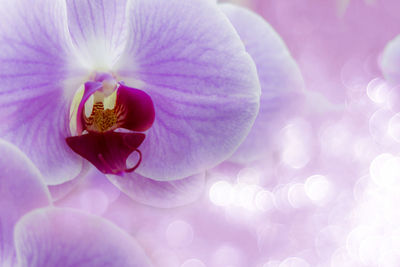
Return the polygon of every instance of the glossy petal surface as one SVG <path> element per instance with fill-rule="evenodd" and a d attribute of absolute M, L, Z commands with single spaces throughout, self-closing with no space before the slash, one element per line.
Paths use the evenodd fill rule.
<path fill-rule="evenodd" d="M 381 64 L 381 68 L 384 75 L 386 79 L 393 83 L 398 84 L 400 83 L 400 35 L 399 35 L 390 42 L 388 44 L 385 48 L 385 49 L 382 55 Z"/>
<path fill-rule="evenodd" d="M 16 147 L 0 139 L 0 196 L 0 262 L 12 265 L 14 261 L 13 229 L 15 224 L 21 216 L 33 209 L 46 206 L 50 204 L 49 193 L 38 170 L 26 156 Z"/>
<path fill-rule="evenodd" d="M 184 178 L 179 180 L 169 181 L 158 181 L 147 178 L 135 173 L 127 173 L 122 176 L 108 175 L 108 177 L 112 183 L 116 185 L 119 189 L 135 201 L 148 205 L 160 208 L 171 208 L 188 204 L 198 199 L 203 192 L 205 183 L 205 174 L 203 173 Z"/>
<path fill-rule="evenodd" d="M 144 267 L 151 266 L 145 254 L 133 238 L 111 223 L 99 217 L 87 214 L 71 209 L 67 209 L 47 208 L 34 211 L 24 216 L 17 224 L 15 230 L 15 241 L 18 260 L 21 266 L 37 267 L 42 266 L 121 266 Z"/>
<path fill-rule="evenodd" d="M 251 132 L 243 143 L 235 153 L 231 159 L 235 161 L 244 162 L 254 160 L 267 152 L 271 143 L 271 139 L 280 129 L 278 125 L 282 120 L 285 114 L 289 112 L 295 101 L 300 101 L 298 96 L 303 88 L 303 80 L 299 69 L 283 41 L 271 26 L 262 18 L 258 15 L 246 9 L 229 4 L 221 4 L 220 7 L 229 19 L 239 34 L 245 46 L 247 51 L 252 57 L 256 65 L 260 81 L 262 93 L 260 103 L 260 110 Z"/>
<path fill-rule="evenodd" d="M 124 47 L 126 36 L 125 37 L 124 25 L 126 21 L 125 12 L 127 0 L 112 1 L 106 0 L 67 0 L 68 25 L 73 42 L 79 54 L 80 59 L 85 66 L 90 69 L 108 69 L 112 67 Z"/>
<path fill-rule="evenodd" d="M 192 175 L 217 164 L 231 155 L 248 133 L 258 110 L 260 90 L 255 68 L 253 61 L 245 51 L 243 45 L 233 27 L 213 2 L 201 0 L 178 0 L 162 1 L 154 0 L 142 1 L 136 0 L 131 2 L 129 13 L 129 30 L 131 35 L 125 51 L 116 67 L 116 71 L 127 85 L 146 91 L 154 102 L 156 118 L 141 147 L 143 154 L 143 161 L 137 172 L 141 175 L 158 180 L 172 180 Z"/>
<path fill-rule="evenodd" d="M 18 0 L 14 1 L 0 1 L 0 15 L 1 19 L 0 32 L 0 136 L 14 143 L 20 147 L 41 171 L 47 184 L 58 184 L 73 178 L 80 172 L 82 160 L 68 148 L 65 139 L 69 134 L 69 106 L 75 90 L 79 88 L 79 81 L 73 79 L 80 76 L 80 72 L 72 73 L 69 67 L 73 65 L 74 56 L 71 52 L 70 41 L 67 30 L 65 3 L 60 0 L 41 0 L 33 2 L 26 0 Z"/>

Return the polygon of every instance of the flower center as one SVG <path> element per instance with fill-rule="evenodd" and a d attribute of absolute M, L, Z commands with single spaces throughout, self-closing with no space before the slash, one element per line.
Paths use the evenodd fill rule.
<path fill-rule="evenodd" d="M 149 129 L 153 124 L 155 117 L 154 106 L 150 96 L 143 91 L 138 89 L 128 87 L 122 82 L 117 83 L 111 75 L 101 73 L 96 75 L 93 81 L 86 82 L 82 91 L 77 94 L 71 106 L 71 121 L 70 125 L 71 133 L 76 136 L 67 137 L 66 142 L 72 150 L 90 162 L 104 173 L 121 175 L 125 172 L 130 172 L 135 170 L 139 165 L 142 159 L 140 150 L 138 148 L 145 138 L 145 134 L 137 132 L 143 132 Z M 139 154 L 139 158 L 135 166 L 130 168 L 126 167 L 126 161 L 129 155 L 135 151 Z M 125 129 L 125 132 L 115 131 L 121 128 Z"/>
<path fill-rule="evenodd" d="M 85 117 L 84 121 L 88 131 L 97 132 L 104 132 L 116 129 L 117 128 L 117 122 L 119 115 L 115 110 L 116 109 L 104 109 L 104 107 L 103 103 L 99 102 L 95 104 L 94 104 L 92 113 L 88 119 L 85 115 Z"/>
<path fill-rule="evenodd" d="M 123 106 L 114 106 L 114 108 L 106 108 L 103 101 L 99 100 L 93 106 L 90 116 L 86 116 L 86 106 L 83 115 L 84 128 L 89 132 L 96 132 L 100 133 L 103 132 L 112 131 L 122 126 L 126 117 L 126 108 Z M 94 93 L 96 100 L 96 95 L 98 92 Z"/>

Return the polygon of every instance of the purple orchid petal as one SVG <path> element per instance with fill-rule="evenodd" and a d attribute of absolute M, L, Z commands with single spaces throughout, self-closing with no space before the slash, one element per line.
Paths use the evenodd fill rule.
<path fill-rule="evenodd" d="M 15 1 L 2 1 L 0 7 L 0 15 L 1 19 L 0 32 L 0 136 L 20 147 L 40 170 L 47 184 L 58 184 L 71 179 L 78 175 L 82 167 L 82 159 L 67 147 L 65 139 L 69 134 L 69 107 L 76 89 L 80 86 L 81 80 L 75 80 L 82 72 L 71 72 L 69 68 L 75 64 L 75 59 L 67 32 L 65 3 L 57 0 L 39 0 L 34 2 L 27 0 L 17 0 Z"/>
<path fill-rule="evenodd" d="M 123 176 L 107 175 L 110 181 L 131 198 L 136 201 L 141 203 L 159 208 L 171 208 L 188 204 L 198 199 L 204 191 L 205 181 L 205 173 L 202 173 L 178 180 L 170 181 L 156 181 L 142 176 L 136 173 L 128 173 Z"/>
<path fill-rule="evenodd" d="M 125 15 L 127 0 L 112 1 L 102 0 L 67 0 L 68 25 L 73 42 L 77 49 L 81 59 L 88 68 L 111 68 L 122 51 L 124 47 L 126 37 L 126 33 L 124 25 L 126 21 Z"/>
<path fill-rule="evenodd" d="M 248 136 L 235 153 L 230 160 L 243 163 L 255 160 L 269 151 L 272 142 L 273 136 L 279 132 L 283 119 L 293 108 L 296 101 L 300 101 L 300 95 L 304 86 L 302 77 L 299 68 L 291 56 L 286 46 L 280 37 L 268 23 L 260 16 L 244 8 L 228 4 L 220 4 L 220 8 L 226 15 L 237 31 L 245 45 L 247 51 L 252 57 L 256 65 L 260 81 L 262 92 L 260 102 L 260 110 L 253 127 Z"/>
<path fill-rule="evenodd" d="M 92 165 L 88 162 L 84 162 L 81 173 L 80 175 L 73 179 L 58 185 L 48 185 L 48 189 L 50 193 L 52 201 L 54 202 L 58 201 L 62 199 L 79 187 L 80 184 L 87 178 L 86 176 L 89 171 L 92 167 Z"/>
<path fill-rule="evenodd" d="M 143 154 L 143 160 L 137 171 L 140 175 L 158 180 L 171 180 L 192 175 L 221 162 L 231 155 L 247 135 L 258 111 L 260 89 L 255 67 L 251 58 L 245 51 L 243 44 L 232 26 L 214 3 L 202 0 L 172 0 L 168 1 L 150 0 L 133 0 L 129 10 L 129 28 L 131 36 L 125 51 L 116 67 L 116 71 L 127 85 L 146 91 L 153 100 L 155 109 L 155 122 L 148 132 L 145 140 L 140 148 Z"/>
<path fill-rule="evenodd" d="M 37 267 L 42 266 L 120 266 L 145 267 L 151 265 L 143 251 L 134 239 L 113 224 L 99 217 L 87 214 L 70 209 L 49 208 L 36 210 L 22 217 L 15 227 L 15 242 L 19 266 Z"/>
<path fill-rule="evenodd" d="M 381 68 L 384 75 L 387 80 L 397 85 L 400 84 L 400 35 L 399 35 L 387 44 L 382 55 L 381 62 Z"/>
<path fill-rule="evenodd" d="M 15 256 L 13 240 L 13 228 L 18 219 L 26 213 L 36 208 L 47 206 L 50 204 L 50 196 L 48 191 L 37 168 L 31 162 L 18 148 L 4 141 L 0 140 L 0 196 L 0 262 L 4 264 L 9 263 L 10 266 L 14 266 Z"/>

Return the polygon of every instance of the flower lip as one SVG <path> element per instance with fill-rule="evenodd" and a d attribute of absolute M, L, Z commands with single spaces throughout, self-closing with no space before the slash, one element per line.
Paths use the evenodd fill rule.
<path fill-rule="evenodd" d="M 117 83 L 113 76 L 107 73 L 96 73 L 92 81 L 86 82 L 77 110 L 73 110 L 71 120 L 76 120 L 76 136 L 67 137 L 66 141 L 70 148 L 75 152 L 86 159 L 102 172 L 108 174 L 116 174 L 120 175 L 124 172 L 132 172 L 138 167 L 142 159 L 142 154 L 138 148 L 145 138 L 145 134 L 136 132 L 143 132 L 149 129 L 152 125 L 155 119 L 154 105 L 150 96 L 142 90 L 128 87 L 122 82 Z M 135 151 L 139 154 L 139 158 L 135 166 L 131 168 L 126 167 L 126 161 L 129 155 Z M 129 132 L 115 132 L 118 128 L 123 128 L 129 130 Z M 93 103 L 88 102 L 89 98 L 93 100 Z"/>
<path fill-rule="evenodd" d="M 110 174 L 121 175 L 125 172 L 132 172 L 138 167 L 141 161 L 141 153 L 138 148 L 145 138 L 145 134 L 141 133 L 126 133 L 110 131 L 104 133 L 88 132 L 90 133 L 79 136 L 75 136 L 66 138 L 66 141 L 72 150 L 86 159 L 102 172 L 106 174 Z M 129 155 L 135 151 L 139 154 L 139 159 L 134 167 L 128 168 L 126 165 L 126 161 Z"/>

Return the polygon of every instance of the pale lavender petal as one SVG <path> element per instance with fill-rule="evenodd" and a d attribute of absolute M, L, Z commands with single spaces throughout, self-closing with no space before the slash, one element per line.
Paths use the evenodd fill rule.
<path fill-rule="evenodd" d="M 123 176 L 107 175 L 110 181 L 131 198 L 136 201 L 144 204 L 160 208 L 171 208 L 188 204 L 198 199 L 203 192 L 205 184 L 205 172 L 199 174 L 173 181 L 158 181 L 147 178 L 135 173 L 127 173 Z"/>
<path fill-rule="evenodd" d="M 384 75 L 387 80 L 395 84 L 400 84 L 400 35 L 398 35 L 398 36 L 388 43 L 383 52 L 381 60 L 381 68 Z"/>
<path fill-rule="evenodd" d="M 84 162 L 83 165 L 81 172 L 77 177 L 61 184 L 55 185 L 48 185 L 48 189 L 50 193 L 53 202 L 57 201 L 62 199 L 72 192 L 87 178 L 87 174 L 90 169 L 91 169 L 92 165 L 88 162 Z"/>
<path fill-rule="evenodd" d="M 221 4 L 220 7 L 229 19 L 237 31 L 245 45 L 247 51 L 252 57 L 256 65 L 260 81 L 262 92 L 260 102 L 260 110 L 251 132 L 230 160 L 241 162 L 247 162 L 255 160 L 269 151 L 272 144 L 274 136 L 278 133 L 286 116 L 293 111 L 296 102 L 300 102 L 300 96 L 304 86 L 302 76 L 296 63 L 290 54 L 284 42 L 271 26 L 260 16 L 244 8 L 228 4 Z"/>
<path fill-rule="evenodd" d="M 15 223 L 26 213 L 36 208 L 48 206 L 50 203 L 49 193 L 38 170 L 26 156 L 15 146 L 2 140 L 0 140 L 0 220 L 0 262 L 12 264 L 15 259 L 15 254 L 13 240 L 13 231 Z"/>
<path fill-rule="evenodd" d="M 158 180 L 170 180 L 193 175 L 218 164 L 233 153 L 248 133 L 258 110 L 260 90 L 254 62 L 245 51 L 243 44 L 230 23 L 213 2 L 201 0 L 172 0 L 168 1 L 150 0 L 134 0 L 129 8 L 130 33 L 133 37 L 129 39 L 125 53 L 121 56 L 121 60 L 116 66 L 116 70 L 127 85 L 147 91 L 154 103 L 156 117 L 153 125 L 140 148 L 143 154 L 143 160 L 137 171 L 140 175 Z"/>
<path fill-rule="evenodd" d="M 133 238 L 113 224 L 99 217 L 71 209 L 57 208 L 45 208 L 36 210 L 24 216 L 16 225 L 14 235 L 18 261 L 21 267 L 26 266 L 32 267 L 53 266 L 85 266 L 89 267 L 100 266 L 116 266 L 123 267 L 127 266 L 138 267 L 152 266 L 142 249 Z"/>
<path fill-rule="evenodd" d="M 80 56 L 80 60 L 90 69 L 101 68 L 111 68 L 124 48 L 126 40 L 126 35 L 124 29 L 126 8 L 127 0 L 120 0 L 116 1 L 112 0 L 66 0 L 67 8 L 68 24 L 73 42 Z"/>
<path fill-rule="evenodd" d="M 0 136 L 12 142 L 21 148 L 39 169 L 42 173 L 47 184 L 58 184 L 74 178 L 81 170 L 82 159 L 68 148 L 65 139 L 69 134 L 69 106 L 75 92 L 79 87 L 80 72 L 72 73 L 69 68 L 75 59 L 71 51 L 72 47 L 67 32 L 66 14 L 65 3 L 60 0 L 40 0 L 36 1 L 25 0 L 1 1 L 0 8 L 0 122 Z"/>

